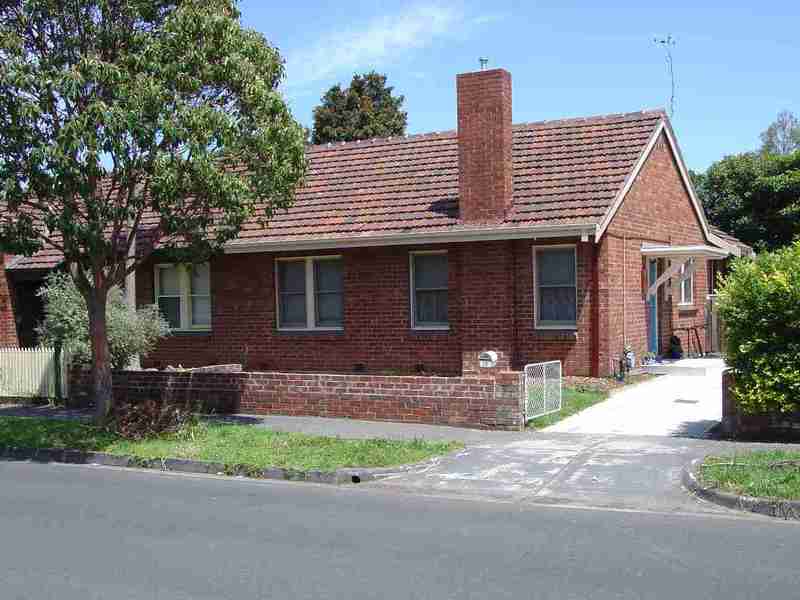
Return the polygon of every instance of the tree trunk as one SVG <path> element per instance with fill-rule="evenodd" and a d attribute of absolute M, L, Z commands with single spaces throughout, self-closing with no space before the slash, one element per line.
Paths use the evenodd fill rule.
<path fill-rule="evenodd" d="M 103 289 L 99 289 L 95 287 L 90 290 L 88 301 L 90 335 L 92 351 L 92 398 L 95 403 L 97 419 L 104 420 L 109 414 L 113 406 L 113 396 L 110 352 L 107 334 L 107 292 Z"/>

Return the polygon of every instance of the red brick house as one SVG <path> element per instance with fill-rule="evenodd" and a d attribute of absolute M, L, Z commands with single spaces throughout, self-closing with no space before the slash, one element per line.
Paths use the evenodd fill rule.
<path fill-rule="evenodd" d="M 458 131 L 309 147 L 310 173 L 292 208 L 274 217 L 266 229 L 252 223 L 223 255 L 192 269 L 152 261 L 137 273 L 136 290 L 139 304 L 158 302 L 175 329 L 145 363 L 150 366 L 245 363 L 250 370 L 270 371 L 467 374 L 479 372 L 478 353 L 496 350 L 499 370 L 515 370 L 530 362 L 560 359 L 567 374 L 604 375 L 611 373 L 626 344 L 640 357 L 647 351 L 663 352 L 674 332 L 686 336 L 686 327 L 702 324 L 710 270 L 705 263 L 741 252 L 735 241 L 711 230 L 695 195 L 666 113 L 654 111 L 512 125 L 511 75 L 500 68 L 457 76 Z M 19 292 L 14 303 L 5 280 L 0 281 L 0 343 L 13 343 L 29 334 L 21 316 L 33 301 L 29 283 L 60 262 L 57 252 L 45 251 L 31 258 L 6 257 L 5 277 Z M 16 305 L 17 333 L 10 322 Z"/>

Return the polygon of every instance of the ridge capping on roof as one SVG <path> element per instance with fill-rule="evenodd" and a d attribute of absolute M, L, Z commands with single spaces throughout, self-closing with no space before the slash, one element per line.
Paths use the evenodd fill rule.
<path fill-rule="evenodd" d="M 306 145 L 306 152 L 322 152 L 344 147 L 349 147 L 361 145 L 398 143 L 420 139 L 450 138 L 457 135 L 457 130 L 453 129 L 380 137 L 369 138 L 347 141 L 340 141 Z M 648 116 L 654 118 L 660 118 L 666 116 L 664 108 L 646 108 L 637 111 L 581 116 L 535 121 L 525 121 L 511 124 L 514 129 L 522 129 L 537 126 L 558 126 L 572 124 L 579 125 L 592 122 Z"/>

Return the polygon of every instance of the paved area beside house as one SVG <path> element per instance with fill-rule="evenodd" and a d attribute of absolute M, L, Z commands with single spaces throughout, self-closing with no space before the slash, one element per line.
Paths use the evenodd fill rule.
<path fill-rule="evenodd" d="M 547 428 L 546 432 L 701 437 L 721 420 L 722 372 L 725 366 L 721 359 L 685 359 L 664 367 L 667 374 L 614 392 L 609 399 Z"/>

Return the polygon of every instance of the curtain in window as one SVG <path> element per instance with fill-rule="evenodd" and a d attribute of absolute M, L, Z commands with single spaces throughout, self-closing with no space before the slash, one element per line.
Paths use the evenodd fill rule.
<path fill-rule="evenodd" d="M 446 254 L 434 254 L 432 255 L 413 255 L 414 266 L 413 270 L 415 310 L 415 325 L 448 325 L 448 258 Z"/>
<path fill-rule="evenodd" d="M 280 261 L 278 265 L 279 277 L 278 285 L 279 289 L 279 314 L 281 327 L 307 327 L 306 312 L 305 267 L 305 261 Z"/>
<path fill-rule="evenodd" d="M 200 264 L 192 266 L 190 282 L 191 290 L 191 309 L 192 325 L 197 326 L 210 326 L 211 322 L 210 270 L 208 264 Z"/>
<path fill-rule="evenodd" d="M 576 275 L 575 252 L 573 248 L 556 248 L 552 249 L 538 249 L 536 253 L 538 300 L 538 320 L 540 324 L 574 326 L 577 318 L 576 309 Z"/>
<path fill-rule="evenodd" d="M 180 276 L 177 266 L 171 266 L 167 267 L 159 267 L 158 272 L 159 281 L 158 283 L 159 293 L 158 302 L 159 310 L 171 328 L 177 329 L 181 327 L 181 299 Z"/>
<path fill-rule="evenodd" d="M 343 269 L 341 260 L 327 259 L 314 261 L 314 278 L 316 315 L 315 322 L 317 327 L 343 327 Z"/>

